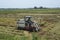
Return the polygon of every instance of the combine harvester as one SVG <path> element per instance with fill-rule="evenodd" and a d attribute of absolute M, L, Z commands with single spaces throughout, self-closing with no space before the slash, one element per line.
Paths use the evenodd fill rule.
<path fill-rule="evenodd" d="M 19 19 L 17 22 L 17 29 L 20 30 L 26 30 L 31 32 L 35 31 L 33 32 L 38 32 L 40 29 L 39 24 L 35 21 L 36 20 L 32 21 L 32 16 L 25 16 L 24 19 Z"/>

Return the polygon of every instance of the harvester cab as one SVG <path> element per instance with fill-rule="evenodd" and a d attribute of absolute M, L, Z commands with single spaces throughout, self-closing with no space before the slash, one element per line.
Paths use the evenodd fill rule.
<path fill-rule="evenodd" d="M 31 27 L 31 26 L 33 23 L 31 19 L 33 18 L 30 16 L 26 16 L 25 19 L 25 26 Z"/>
<path fill-rule="evenodd" d="M 37 22 L 36 24 L 36 20 L 35 22 L 33 21 L 32 20 L 32 16 L 25 16 L 24 19 L 19 19 L 17 22 L 17 24 L 18 30 L 22 30 L 33 31 L 39 31 L 39 28 Z"/>

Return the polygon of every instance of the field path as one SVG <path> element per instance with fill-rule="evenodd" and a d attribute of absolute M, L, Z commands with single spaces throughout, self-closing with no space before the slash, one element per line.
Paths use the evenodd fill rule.
<path fill-rule="evenodd" d="M 60 15 L 60 14 L 36 14 L 38 13 L 34 14 L 28 14 L 24 13 L 26 14 L 19 14 L 22 15 Z"/>
<path fill-rule="evenodd" d="M 26 38 L 27 36 L 29 40 L 32 40 L 32 34 L 27 31 L 24 31 L 24 35 Z"/>

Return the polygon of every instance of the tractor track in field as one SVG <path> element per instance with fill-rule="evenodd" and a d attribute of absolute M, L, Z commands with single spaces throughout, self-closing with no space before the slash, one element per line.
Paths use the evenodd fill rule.
<path fill-rule="evenodd" d="M 19 14 L 22 15 L 60 15 L 60 14 Z"/>

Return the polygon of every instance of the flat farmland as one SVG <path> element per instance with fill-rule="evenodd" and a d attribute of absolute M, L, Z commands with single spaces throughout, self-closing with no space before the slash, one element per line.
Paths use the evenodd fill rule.
<path fill-rule="evenodd" d="M 60 9 L 3 9 L 5 10 L 0 10 L 0 39 L 3 40 L 60 40 L 60 31 L 59 33 L 60 29 Z M 17 30 L 17 24 L 16 24 L 18 19 L 21 19 L 25 17 L 23 16 L 32 16 L 34 20 L 36 20 L 39 24 L 43 24 L 45 25 L 40 27 L 41 29 L 41 31 L 37 32 L 32 32 L 30 33 L 26 31 L 22 30 Z"/>

